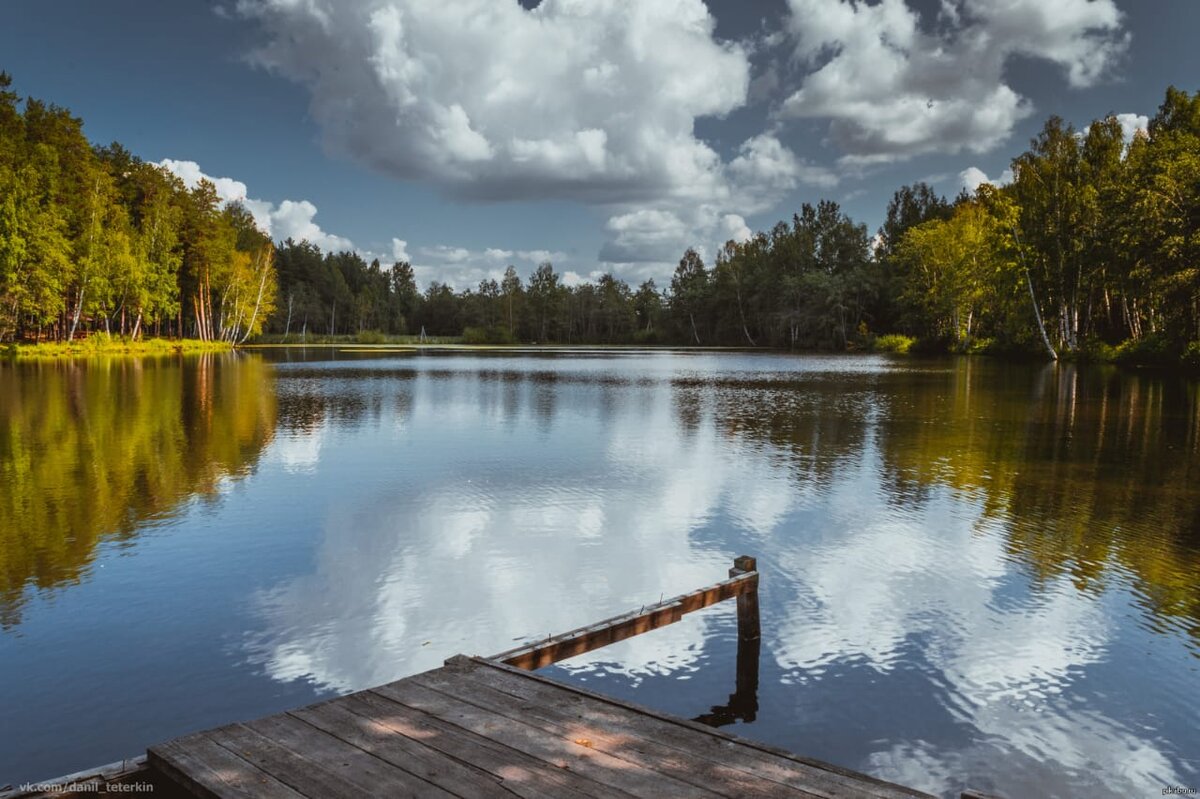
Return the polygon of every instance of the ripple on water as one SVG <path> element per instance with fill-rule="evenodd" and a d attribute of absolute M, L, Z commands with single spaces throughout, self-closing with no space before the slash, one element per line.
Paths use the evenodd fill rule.
<path fill-rule="evenodd" d="M 570 359 L 529 355 L 309 356 L 276 367 L 244 358 L 207 373 L 148 372 L 126 392 L 103 375 L 44 370 L 0 383 L 5 457 L 30 467 L 0 485 L 0 522 L 11 598 L 0 639 L 0 685 L 23 685 L 5 708 L 21 737 L 0 735 L 0 774 L 34 778 L 106 761 L 201 725 L 260 715 L 433 667 L 455 652 L 489 654 L 711 583 L 740 552 L 760 558 L 763 621 L 756 715 L 734 717 L 735 732 L 950 796 L 967 785 L 1013 796 L 1133 796 L 1166 784 L 1196 784 L 1199 590 L 1197 397 L 1158 377 L 951 360 L 654 353 L 590 354 Z M 554 675 L 688 717 L 711 716 L 736 693 L 736 627 L 731 605 L 562 665 Z M 139 468 L 128 474 L 95 454 L 126 441 Z M 220 717 L 179 688 L 180 674 L 222 702 Z M 86 761 L 50 764 L 42 753 L 69 750 Z M 87 649 L 87 660 L 60 656 L 68 642 Z M 100 621 L 127 618 L 118 641 Z M 154 500 L 132 505 L 126 483 Z"/>

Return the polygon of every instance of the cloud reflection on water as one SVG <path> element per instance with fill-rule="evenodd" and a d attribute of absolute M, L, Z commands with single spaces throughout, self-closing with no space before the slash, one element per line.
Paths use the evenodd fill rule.
<path fill-rule="evenodd" d="M 970 773 L 1013 787 L 1067 785 L 1114 797 L 1152 785 L 1187 783 L 1175 748 L 1150 728 L 1088 705 L 1090 671 L 1111 661 L 1124 633 L 1115 619 L 1136 598 L 1121 580 L 1101 595 L 1081 590 L 1070 573 L 1043 575 L 1031 586 L 1026 562 L 1012 551 L 1007 520 L 984 491 L 935 483 L 922 489 L 919 501 L 899 501 L 881 449 L 887 388 L 858 362 L 837 376 L 768 374 L 764 385 L 746 387 L 747 374 L 726 375 L 728 383 L 697 378 L 691 364 L 623 363 L 620 380 L 604 379 L 604 364 L 513 359 L 502 371 L 468 363 L 398 374 L 358 374 L 330 391 L 368 391 L 384 402 L 341 403 L 298 439 L 279 437 L 268 456 L 287 470 L 366 457 L 373 467 L 329 504 L 311 570 L 260 593 L 257 602 L 267 630 L 251 646 L 255 658 L 275 680 L 303 680 L 344 693 L 436 666 L 455 652 L 487 654 L 509 648 L 519 636 L 561 631 L 716 580 L 740 549 L 753 549 L 768 570 L 763 652 L 785 676 L 762 691 L 777 698 L 851 668 L 869 668 L 886 678 L 900 669 L 919 672 L 925 693 L 912 700 L 962 733 L 952 741 L 914 737 L 864 741 L 861 766 L 887 778 L 946 793 Z M 629 677 L 689 672 L 718 637 L 715 614 L 570 661 L 566 668 L 584 674 L 597 667 Z M 351 409 L 360 405 L 376 408 L 372 420 Z"/>
<path fill-rule="evenodd" d="M 387 474 L 336 501 L 323 523 L 313 571 L 262 593 L 258 600 L 271 632 L 255 645 L 270 675 L 285 680 L 302 678 L 338 692 L 361 688 L 438 665 L 446 656 L 463 651 L 486 654 L 508 648 L 520 637 L 561 631 L 721 579 L 732 555 L 693 545 L 689 533 L 723 508 L 766 533 L 791 503 L 794 490 L 783 467 L 722 446 L 709 421 L 692 435 L 679 435 L 670 388 L 633 386 L 614 399 L 606 387 L 587 387 L 572 394 L 575 401 L 552 409 L 547 441 L 532 448 L 552 447 L 552 469 L 497 469 L 510 449 L 512 403 L 503 401 L 512 386 L 464 376 L 462 380 L 418 379 L 412 383 L 411 415 L 402 427 L 386 424 L 363 435 L 404 437 L 409 430 L 473 430 L 469 447 L 421 448 L 419 462 L 405 464 L 403 479 L 389 480 Z M 623 651 L 623 668 L 630 672 L 684 664 L 694 632 L 680 626 L 627 643 Z M 518 436 L 544 422 L 547 410 L 542 386 L 520 385 Z M 319 445 L 282 437 L 266 458 L 294 471 L 300 453 L 321 452 Z M 314 442 L 326 437 L 323 420 L 308 433 Z M 554 444 L 556 434 L 577 442 Z"/>

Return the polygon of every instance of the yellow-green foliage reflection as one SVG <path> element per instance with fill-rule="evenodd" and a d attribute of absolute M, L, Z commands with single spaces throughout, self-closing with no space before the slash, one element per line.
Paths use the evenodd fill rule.
<path fill-rule="evenodd" d="M 888 420 L 880 428 L 885 475 L 895 496 L 916 502 L 934 485 L 946 485 L 981 498 L 988 517 L 1003 523 L 1011 556 L 1027 564 L 1038 581 L 1067 573 L 1081 590 L 1099 590 L 1116 570 L 1129 575 L 1154 624 L 1180 625 L 1200 640 L 1200 507 L 1200 394 L 1195 383 L 1123 374 L 1113 370 L 1080 370 L 1072 366 L 1047 366 L 1030 391 L 1028 381 L 995 375 L 1006 367 L 961 358 L 939 389 L 913 381 L 900 381 L 892 388 Z"/>
<path fill-rule="evenodd" d="M 79 580 L 85 573 L 100 541 L 128 539 L 145 520 L 166 516 L 190 496 L 213 494 L 221 480 L 248 473 L 275 430 L 276 407 L 270 368 L 255 357 L 205 354 L 189 358 L 134 359 L 124 358 L 30 362 L 0 365 L 0 626 L 16 624 L 29 585 L 44 589 Z"/>

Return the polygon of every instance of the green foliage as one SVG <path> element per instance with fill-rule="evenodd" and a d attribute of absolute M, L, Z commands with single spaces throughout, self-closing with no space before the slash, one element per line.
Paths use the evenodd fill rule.
<path fill-rule="evenodd" d="M 1193 371 L 1200 370 L 1200 341 L 1192 341 L 1187 345 L 1181 358 L 1181 364 L 1186 368 Z"/>
<path fill-rule="evenodd" d="M 487 328 L 477 327 L 467 327 L 463 329 L 462 338 L 462 343 L 474 345 L 509 345 L 517 343 L 506 327 L 497 326 Z"/>
<path fill-rule="evenodd" d="M 833 202 L 805 203 L 791 219 L 741 241 L 726 241 L 707 265 L 696 247 L 685 250 L 665 292 L 649 279 L 635 289 L 613 274 L 570 283 L 546 261 L 524 279 L 513 266 L 466 289 L 435 281 L 420 290 L 412 264 L 368 262 L 354 252 L 324 252 L 308 241 L 270 242 L 244 207 L 221 205 L 213 185 L 203 181 L 190 189 L 155 165 L 145 164 L 116 144 L 93 148 L 82 134 L 82 123 L 63 109 L 31 99 L 21 104 L 7 76 L 0 76 L 0 340 L 69 340 L 101 332 L 121 336 L 188 336 L 239 343 L 251 338 L 289 343 L 390 341 L 401 335 L 494 343 L 649 343 L 846 350 L 872 346 L 871 332 L 903 335 L 913 349 L 1143 363 L 1178 357 L 1200 334 L 1200 97 L 1171 87 L 1148 129 L 1127 145 L 1116 118 L 1099 119 L 1080 132 L 1053 116 L 1013 163 L 1014 181 L 1002 189 L 986 184 L 949 202 L 922 182 L 897 190 L 874 240 Z"/>
<path fill-rule="evenodd" d="M 663 343 L 659 331 L 652 329 L 642 329 L 634 332 L 632 338 L 633 343 L 646 346 L 655 345 Z"/>
<path fill-rule="evenodd" d="M 1015 291 L 1014 266 L 1003 250 L 1003 235 L 995 217 L 981 201 L 966 201 L 959 204 L 948 218 L 932 220 L 908 229 L 895 249 L 894 258 L 906 267 L 907 276 L 900 295 L 908 316 L 926 336 L 948 341 L 956 349 L 961 348 L 979 327 L 988 325 L 988 312 L 1004 308 Z"/>
<path fill-rule="evenodd" d="M 697 315 L 704 316 L 710 288 L 709 275 L 701 258 L 694 249 L 688 248 L 679 262 L 671 282 L 671 306 L 676 315 L 676 323 L 679 327 L 690 331 L 692 343 L 699 345 L 703 343 L 700 332 L 703 322 L 697 325 Z"/>
<path fill-rule="evenodd" d="M 874 353 L 894 353 L 900 355 L 907 354 L 917 342 L 916 338 L 899 334 L 887 334 L 889 335 L 871 338 L 868 348 Z"/>
<path fill-rule="evenodd" d="M 1153 334 L 1139 339 L 1131 339 L 1121 343 L 1115 350 L 1113 360 L 1119 364 L 1133 366 L 1148 366 L 1165 367 L 1179 363 L 1181 353 L 1166 336 Z"/>
<path fill-rule="evenodd" d="M 143 338 L 135 339 L 125 336 L 98 333 L 84 338 L 77 338 L 71 341 L 43 342 L 32 344 L 10 344 L 3 353 L 10 358 L 55 358 L 121 355 L 162 355 L 186 353 L 227 351 L 232 348 L 232 343 L 227 341 L 206 341 L 195 339 L 179 339 Z"/>
<path fill-rule="evenodd" d="M 21 108 L 7 75 L 0 75 L 0 340 L 73 341 L 77 336 L 100 333 L 137 339 L 148 333 L 237 342 L 260 330 L 273 309 L 275 269 L 270 240 L 259 232 L 249 214 L 238 206 L 222 207 L 211 184 L 203 181 L 190 191 L 175 177 L 158 166 L 142 162 L 117 144 L 94 148 L 83 135 L 81 121 L 62 108 L 28 98 Z"/>
<path fill-rule="evenodd" d="M 275 265 L 279 283 L 273 314 L 264 327 L 267 333 L 280 335 L 283 341 L 311 341 L 314 335 L 353 335 L 366 330 L 374 330 L 391 336 L 411 332 L 409 323 L 416 315 L 421 302 L 412 267 L 408 262 L 397 263 L 387 270 L 377 261 L 367 262 L 358 254 L 350 252 L 322 253 L 317 246 L 307 241 L 297 242 L 288 238 L 275 251 Z"/>
<path fill-rule="evenodd" d="M 999 345 L 995 338 L 987 337 L 976 337 L 968 341 L 963 348 L 963 352 L 967 354 L 983 355 L 988 354 L 999 354 L 1001 350 Z"/>
<path fill-rule="evenodd" d="M 355 343 L 364 344 L 383 344 L 387 343 L 387 337 L 383 332 L 372 330 L 365 330 L 357 333 L 354 337 Z"/>
<path fill-rule="evenodd" d="M 1098 339 L 1090 338 L 1081 342 L 1077 352 L 1073 354 L 1064 354 L 1068 358 L 1079 362 L 1100 363 L 1113 363 L 1118 361 L 1118 348 Z"/>
<path fill-rule="evenodd" d="M 874 352 L 884 353 L 905 354 L 909 353 L 916 341 L 915 339 L 901 334 L 889 334 L 873 338 L 870 343 L 870 349 Z"/>
<path fill-rule="evenodd" d="M 1067 359 L 1160 365 L 1175 362 L 1186 342 L 1200 336 L 1200 239 L 1195 232 L 1200 218 L 1200 96 L 1171 89 L 1149 128 L 1126 146 L 1119 122 L 1112 117 L 1096 121 L 1081 133 L 1052 117 L 1026 151 L 1013 161 L 1014 183 L 1004 189 L 983 185 L 974 197 L 960 197 L 950 215 L 908 226 L 894 244 L 888 240 L 885 255 L 899 284 L 901 326 L 925 339 L 944 340 L 950 349 L 977 351 L 972 339 L 989 339 L 988 352 L 1019 355 L 1041 348 Z"/>

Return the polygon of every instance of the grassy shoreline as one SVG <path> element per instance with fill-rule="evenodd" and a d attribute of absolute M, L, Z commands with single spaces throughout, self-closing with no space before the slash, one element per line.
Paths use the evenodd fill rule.
<path fill-rule="evenodd" d="M 196 339 L 166 339 L 156 338 L 132 340 L 120 337 L 112 337 L 101 334 L 69 342 L 44 342 L 33 344 L 10 344 L 0 350 L 0 355 L 12 359 L 39 358 L 70 358 L 126 355 L 143 356 L 232 351 L 233 343 L 225 341 L 204 341 Z"/>
<path fill-rule="evenodd" d="M 286 337 L 280 334 L 261 334 L 250 339 L 246 347 L 285 346 L 385 345 L 411 345 L 423 343 L 434 344 L 454 344 L 463 342 L 462 336 L 427 336 L 424 342 L 416 335 L 402 335 L 386 334 L 375 331 L 364 331 L 357 334 L 308 334 L 302 338 L 299 334 L 293 333 Z"/>
<path fill-rule="evenodd" d="M 385 336 L 373 334 L 353 336 L 310 336 L 308 342 L 282 341 L 282 336 L 264 336 L 235 348 L 251 350 L 325 348 L 361 353 L 434 351 L 551 352 L 624 351 L 628 352 L 667 351 L 788 352 L 767 348 L 716 346 L 687 346 L 652 344 L 539 344 L 466 342 L 463 337 L 431 337 L 422 342 L 415 336 Z M 230 342 L 155 338 L 134 340 L 99 334 L 71 342 L 16 343 L 0 346 L 0 359 L 58 359 L 115 356 L 159 356 L 232 351 L 236 346 Z M 1192 343 L 1181 352 L 1164 346 L 1160 341 L 1149 339 L 1140 343 L 1127 342 L 1117 347 L 1090 343 L 1076 352 L 1059 352 L 1059 362 L 1099 364 L 1193 375 L 1200 372 L 1200 342 Z M 860 346 L 842 353 L 939 356 L 965 355 L 1013 361 L 1045 360 L 1044 353 L 1033 349 L 1017 351 L 996 348 L 991 341 L 977 341 L 968 346 L 954 349 L 943 342 L 931 342 L 900 335 L 887 335 L 872 338 Z M 840 354 L 826 351 L 811 351 L 797 354 Z"/>
<path fill-rule="evenodd" d="M 1062 363 L 1091 364 L 1175 372 L 1190 375 L 1200 372 L 1200 340 L 1184 344 L 1171 342 L 1160 336 L 1151 335 L 1139 340 L 1127 340 L 1116 345 L 1090 340 L 1082 342 L 1077 350 L 1057 350 L 1057 360 Z M 864 349 L 865 352 L 928 356 L 959 355 L 985 357 L 1006 361 L 1048 361 L 1046 351 L 1032 343 L 1022 347 L 1002 346 L 992 339 L 970 339 L 957 345 L 950 342 L 913 338 L 895 333 L 870 339 Z"/>
<path fill-rule="evenodd" d="M 1023 349 L 998 347 L 990 340 L 977 340 L 956 348 L 947 342 L 919 339 L 899 334 L 889 334 L 854 343 L 844 351 L 813 349 L 790 350 L 765 347 L 628 343 L 599 344 L 535 343 L 485 343 L 469 342 L 460 337 L 443 337 L 420 342 L 414 336 L 388 336 L 384 342 L 351 336 L 324 337 L 307 343 L 260 339 L 238 347 L 249 350 L 298 349 L 332 349 L 349 353 L 413 353 L 423 351 L 461 352 L 544 352 L 548 353 L 625 352 L 734 352 L 809 355 L 880 355 L 926 357 L 977 357 L 1010 362 L 1048 362 L 1045 351 L 1031 346 Z M 1075 352 L 1060 351 L 1057 358 L 1060 363 L 1107 365 L 1122 368 L 1174 372 L 1190 376 L 1200 372 L 1200 343 L 1195 343 L 1181 351 L 1165 348 L 1151 339 L 1138 343 L 1128 342 L 1118 347 L 1100 347 L 1092 343 Z"/>

